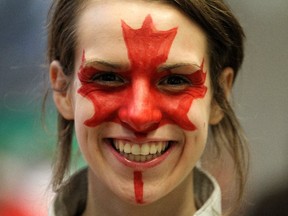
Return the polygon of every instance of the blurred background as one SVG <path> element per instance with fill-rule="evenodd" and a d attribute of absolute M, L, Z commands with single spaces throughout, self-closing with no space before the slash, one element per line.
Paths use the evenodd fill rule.
<path fill-rule="evenodd" d="M 22 1 L 0 0 L 0 183 L 0 216 L 36 216 L 47 215 L 47 205 L 51 196 L 48 187 L 50 176 L 50 163 L 52 156 L 55 130 L 53 128 L 47 134 L 41 126 L 41 102 L 46 88 L 44 78 L 44 74 L 48 70 L 45 66 L 45 50 L 46 42 L 45 21 L 50 2 L 46 0 L 28 0 Z M 50 114 L 48 118 L 53 118 Z"/>
<path fill-rule="evenodd" d="M 47 65 L 45 57 L 46 41 L 46 18 L 50 2 L 49 0 L 30 0 L 22 1 L 0 0 L 0 216 L 8 216 L 39 216 L 47 214 L 47 207 L 53 195 L 48 187 L 51 173 L 50 167 L 53 156 L 56 133 L 56 120 L 55 110 L 51 104 L 51 98 L 48 98 L 46 111 L 45 128 L 42 127 L 41 118 L 41 105 L 43 96 L 48 88 L 47 79 Z M 234 105 L 246 132 L 250 144 L 251 158 L 251 164 L 245 208 L 241 215 L 264 215 L 257 210 L 260 202 L 267 206 L 270 198 L 280 199 L 276 192 L 280 191 L 282 196 L 281 201 L 288 206 L 288 192 L 284 192 L 288 186 L 288 69 L 287 65 L 288 57 L 288 0 L 263 0 L 241 1 L 229 0 L 228 2 L 243 26 L 247 36 L 245 60 L 234 90 Z"/>
<path fill-rule="evenodd" d="M 248 185 L 247 203 L 246 204 L 247 211 L 244 215 L 258 216 L 263 215 L 271 216 L 282 215 L 288 215 L 288 103 L 288 69 L 287 65 L 288 55 L 288 0 L 277 0 L 273 1 L 265 0 L 237 1 L 233 0 L 229 0 L 230 5 L 243 26 L 246 33 L 246 50 L 244 63 L 234 91 L 234 101 L 237 112 L 248 138 L 251 156 L 251 164 Z M 278 202 L 275 207 L 274 202 Z M 270 212 L 274 209 L 274 213 Z"/>

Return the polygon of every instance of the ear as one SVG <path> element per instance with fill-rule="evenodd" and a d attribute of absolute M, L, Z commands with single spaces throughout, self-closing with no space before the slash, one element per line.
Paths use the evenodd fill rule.
<path fill-rule="evenodd" d="M 53 61 L 50 65 L 50 80 L 51 86 L 54 91 L 53 92 L 53 96 L 54 102 L 59 112 L 65 119 L 69 120 L 73 120 L 74 118 L 74 113 L 71 98 L 71 96 L 68 91 L 68 79 L 66 75 L 64 73 L 62 67 L 59 62 L 60 61 Z"/>
<path fill-rule="evenodd" d="M 224 95 L 227 100 L 229 100 L 233 84 L 234 76 L 234 72 L 232 68 L 228 67 L 222 71 L 222 72 L 219 78 L 219 84 L 223 90 L 224 91 Z M 223 119 L 224 115 L 223 111 L 214 99 L 212 99 L 211 106 L 210 117 L 209 122 L 211 125 L 215 125 L 217 124 Z"/>

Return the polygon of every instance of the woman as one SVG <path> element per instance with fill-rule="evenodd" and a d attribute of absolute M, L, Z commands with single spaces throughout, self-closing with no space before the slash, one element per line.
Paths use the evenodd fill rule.
<path fill-rule="evenodd" d="M 221 215 L 220 189 L 213 177 L 196 166 L 204 152 L 210 126 L 215 146 L 221 151 L 226 146 L 234 161 L 239 183 L 239 198 L 245 178 L 245 141 L 238 122 L 227 99 L 243 58 L 243 32 L 237 21 L 222 1 L 191 1 L 105 0 L 93 0 L 79 1 L 58 0 L 53 3 L 49 28 L 49 44 L 50 76 L 54 101 L 59 113 L 58 138 L 58 156 L 54 169 L 53 187 L 57 192 L 51 215 L 196 215 Z M 62 180 L 69 165 L 71 142 L 74 129 L 80 149 L 88 167 L 73 176 L 63 185 Z"/>

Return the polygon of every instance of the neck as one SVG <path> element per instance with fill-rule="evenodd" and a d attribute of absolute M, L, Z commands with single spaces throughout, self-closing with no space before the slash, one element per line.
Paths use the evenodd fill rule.
<path fill-rule="evenodd" d="M 170 216 L 183 216 L 192 215 L 195 213 L 196 209 L 194 201 L 193 188 L 193 178 L 192 173 L 187 176 L 180 185 L 167 195 L 159 200 L 153 203 L 142 206 L 128 203 L 120 199 L 110 190 L 97 179 L 89 169 L 88 178 L 88 198 L 85 213 L 81 216 L 89 216 L 93 215 L 110 216 L 118 215 L 120 216 L 124 215 L 143 216 L 149 215 L 150 216 L 157 216 L 161 215 Z"/>

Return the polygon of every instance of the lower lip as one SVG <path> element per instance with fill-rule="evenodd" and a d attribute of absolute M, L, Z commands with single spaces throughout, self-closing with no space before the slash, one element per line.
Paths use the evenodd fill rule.
<path fill-rule="evenodd" d="M 169 149 L 165 151 L 165 153 L 149 161 L 145 162 L 139 162 L 131 161 L 126 158 L 114 149 L 111 144 L 108 144 L 109 148 L 118 161 L 125 165 L 126 166 L 134 169 L 138 171 L 142 171 L 148 168 L 151 168 L 156 166 L 163 162 L 170 154 L 172 150 L 174 145 L 170 145 Z"/>

